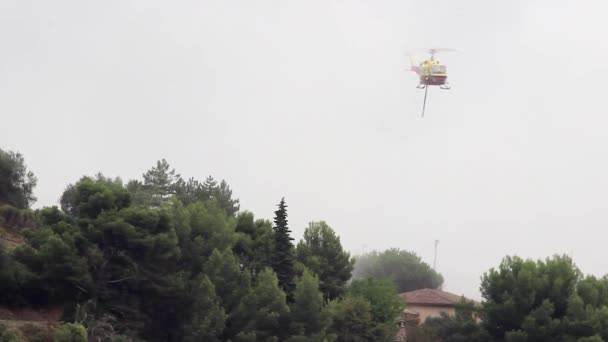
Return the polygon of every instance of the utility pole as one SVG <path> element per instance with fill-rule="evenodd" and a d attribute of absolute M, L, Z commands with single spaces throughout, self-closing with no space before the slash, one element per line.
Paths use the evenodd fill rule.
<path fill-rule="evenodd" d="M 439 242 L 439 240 L 435 240 L 435 249 L 434 258 L 433 269 L 436 270 L 436 266 L 437 252 L 437 246 Z"/>

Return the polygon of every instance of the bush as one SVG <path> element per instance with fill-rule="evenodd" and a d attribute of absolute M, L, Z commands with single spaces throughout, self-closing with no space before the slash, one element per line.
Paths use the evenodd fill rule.
<path fill-rule="evenodd" d="M 579 342 L 604 342 L 604 340 L 599 335 L 595 335 L 593 336 L 580 338 L 576 341 Z"/>
<path fill-rule="evenodd" d="M 3 205 L 1 206 L 0 207 L 0 215 L 7 224 L 19 218 L 20 214 L 20 210 L 17 208 L 10 205 Z"/>
<path fill-rule="evenodd" d="M 8 327 L 4 324 L 0 323 L 0 342 L 18 342 L 19 340 L 17 333 Z"/>
<path fill-rule="evenodd" d="M 45 327 L 38 326 L 33 324 L 25 324 L 19 328 L 21 334 L 27 341 L 32 342 L 46 342 L 52 340 L 52 334 L 49 328 Z"/>
<path fill-rule="evenodd" d="M 70 323 L 66 323 L 59 326 L 56 330 L 53 338 L 54 342 L 87 342 L 87 334 L 86 330 L 84 326 L 80 324 Z"/>
<path fill-rule="evenodd" d="M 520 330 L 515 330 L 517 331 L 510 331 L 505 334 L 505 341 L 508 342 L 526 342 L 528 338 L 528 337 L 527 333 Z"/>
<path fill-rule="evenodd" d="M 10 205 L 2 205 L 0 208 L 0 223 L 9 228 L 22 228 L 28 226 L 34 225 L 35 221 L 35 215 L 33 211 L 29 209 L 19 209 Z"/>

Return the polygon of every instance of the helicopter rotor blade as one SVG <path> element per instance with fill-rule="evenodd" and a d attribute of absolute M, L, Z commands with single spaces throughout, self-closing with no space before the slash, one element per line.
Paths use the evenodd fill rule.
<path fill-rule="evenodd" d="M 458 50 L 451 48 L 431 48 L 425 51 L 428 53 L 435 54 L 435 53 L 444 52 L 457 52 Z"/>

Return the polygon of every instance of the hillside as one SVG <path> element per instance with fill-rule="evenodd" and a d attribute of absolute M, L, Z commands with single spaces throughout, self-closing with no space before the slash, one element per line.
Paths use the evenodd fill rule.
<path fill-rule="evenodd" d="M 11 250 L 24 243 L 24 239 L 22 234 L 17 230 L 0 225 L 0 245 L 1 245 L 8 250 Z"/>

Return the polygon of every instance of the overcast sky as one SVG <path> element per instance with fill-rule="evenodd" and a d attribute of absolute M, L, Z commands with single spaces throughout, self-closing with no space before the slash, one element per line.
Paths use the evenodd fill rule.
<path fill-rule="evenodd" d="M 536 259 L 558 253 L 571 254 L 584 272 L 602 275 L 608 270 L 605 243 L 608 220 L 608 147 L 606 98 L 607 59 L 605 1 L 452 1 L 263 0 L 219 1 L 42 1 L 0 0 L 0 148 L 20 151 L 39 179 L 36 206 L 55 205 L 67 184 L 102 170 L 105 175 L 138 178 L 160 158 L 166 158 L 183 176 L 203 179 L 209 174 L 227 180 L 244 208 L 269 219 L 281 197 L 286 196 L 291 227 L 297 240 L 310 220 L 325 220 L 338 232 L 345 247 L 354 253 L 391 247 L 414 251 L 432 265 L 434 240 L 439 239 L 437 268 L 446 278 L 444 290 L 479 298 L 479 277 L 508 253 Z M 429 47 L 457 48 L 459 52 L 437 56 L 447 65 L 453 90 L 430 89 L 425 120 L 420 119 L 423 94 L 408 67 L 407 51 Z"/>

